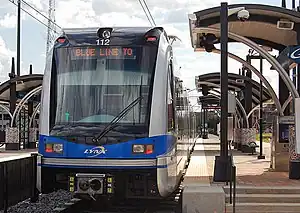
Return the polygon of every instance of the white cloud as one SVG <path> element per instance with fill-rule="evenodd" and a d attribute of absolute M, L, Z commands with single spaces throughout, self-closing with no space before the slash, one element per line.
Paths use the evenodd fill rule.
<path fill-rule="evenodd" d="M 0 37 L 0 74 L 1 72 L 0 78 L 0 82 L 2 82 L 8 79 L 8 73 L 10 72 L 11 68 L 11 58 L 14 54 L 14 52 L 9 49 L 8 48 L 5 43 L 1 36 Z"/>
<path fill-rule="evenodd" d="M 14 14 L 7 13 L 3 18 L 4 19 L 0 19 L 0 27 L 11 28 L 15 28 L 17 23 L 17 16 Z"/>

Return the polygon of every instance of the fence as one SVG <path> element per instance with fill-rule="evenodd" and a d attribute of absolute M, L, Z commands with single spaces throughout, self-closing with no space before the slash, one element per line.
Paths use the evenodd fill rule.
<path fill-rule="evenodd" d="M 31 198 L 32 203 L 33 202 L 37 201 L 38 193 L 36 188 L 37 174 L 37 155 L 33 153 L 30 157 L 1 162 L 0 163 L 0 210 L 4 210 L 4 213 L 6 213 L 9 206 L 11 206 L 29 198 Z"/>

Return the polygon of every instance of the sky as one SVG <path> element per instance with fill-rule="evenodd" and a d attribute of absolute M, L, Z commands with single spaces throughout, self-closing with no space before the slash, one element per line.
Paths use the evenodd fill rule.
<path fill-rule="evenodd" d="M 178 36 L 182 41 L 175 44 L 174 50 L 179 66 L 181 66 L 181 78 L 189 89 L 195 89 L 195 76 L 207 73 L 220 71 L 220 55 L 211 53 L 194 52 L 190 40 L 188 21 L 187 15 L 197 11 L 220 5 L 221 0 L 147 0 L 146 2 L 157 25 L 165 28 L 167 33 Z M 75 27 L 123 26 L 150 26 L 150 25 L 140 5 L 138 0 L 119 0 L 115 1 L 107 0 L 56 0 L 55 11 L 55 20 L 58 25 L 64 28 Z M 21 29 L 21 75 L 29 73 L 29 65 L 33 64 L 33 73 L 42 74 L 44 71 L 46 46 L 47 32 L 47 28 L 24 12 L 22 12 Z M 0 82 L 8 81 L 8 74 L 11 68 L 11 58 L 16 56 L 16 41 L 17 7 L 9 1 L 18 1 L 16 0 L 0 0 Z M 273 87 L 276 93 L 278 92 L 278 75 L 276 71 L 271 71 L 268 62 L 264 62 L 264 75 L 269 82 Z M 280 6 L 282 0 L 228 0 L 228 4 L 245 3 L 253 3 Z M 48 0 L 24 0 L 29 4 L 40 11 L 47 16 L 48 10 Z M 249 48 L 242 44 L 229 44 L 229 51 L 245 59 L 247 53 Z M 229 58 L 229 64 L 228 71 L 232 73 L 238 73 L 241 64 Z M 23 8 L 28 11 L 47 25 L 46 20 L 23 3 Z M 255 59 L 253 65 L 259 69 L 259 61 Z M 196 96 L 196 90 L 190 94 Z M 290 8 L 290 2 L 286 5 Z M 254 80 L 259 80 L 255 76 Z"/>

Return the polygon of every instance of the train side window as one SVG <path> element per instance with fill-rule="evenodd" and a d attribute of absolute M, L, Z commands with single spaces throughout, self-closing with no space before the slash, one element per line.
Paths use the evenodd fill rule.
<path fill-rule="evenodd" d="M 173 85 L 172 70 L 172 63 L 170 63 L 168 67 L 167 85 L 167 99 L 168 123 L 168 131 L 174 131 L 175 127 L 174 118 L 174 89 Z"/>

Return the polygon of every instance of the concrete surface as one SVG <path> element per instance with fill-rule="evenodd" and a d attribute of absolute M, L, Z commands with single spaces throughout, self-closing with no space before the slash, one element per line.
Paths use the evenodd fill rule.
<path fill-rule="evenodd" d="M 182 207 L 182 213 L 224 213 L 225 209 L 225 193 L 222 187 L 212 186 L 203 186 L 191 185 L 184 188 L 182 202 L 183 202 Z"/>
<path fill-rule="evenodd" d="M 28 157 L 32 154 L 30 153 L 37 153 L 37 149 L 30 149 L 15 151 L 7 151 L 4 149 L 0 149 L 0 162 L 1 162 L 17 159 Z"/>

